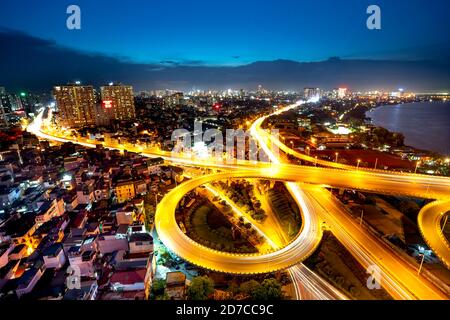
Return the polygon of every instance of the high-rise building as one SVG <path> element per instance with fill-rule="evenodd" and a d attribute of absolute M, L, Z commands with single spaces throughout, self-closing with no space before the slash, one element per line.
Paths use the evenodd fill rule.
<path fill-rule="evenodd" d="M 101 89 L 102 106 L 106 109 L 110 109 L 110 113 L 113 120 L 131 120 L 135 119 L 135 110 L 133 89 L 132 86 L 128 86 L 119 84 L 112 84 L 106 86 L 102 86 Z"/>
<path fill-rule="evenodd" d="M 85 86 L 77 84 L 70 84 L 63 86 L 55 86 L 53 92 L 59 112 L 58 121 L 61 126 L 72 128 L 77 128 L 86 126 L 95 125 L 95 96 L 93 86 Z"/>
<path fill-rule="evenodd" d="M 338 88 L 338 98 L 342 99 L 343 98 L 347 95 L 347 88 Z"/>
<path fill-rule="evenodd" d="M 320 88 L 310 88 L 306 87 L 308 88 L 304 88 L 304 98 L 305 100 L 316 99 L 320 99 L 321 97 L 321 92 Z"/>
<path fill-rule="evenodd" d="M 0 87 L 0 125 L 1 127 L 8 126 L 8 116 L 12 111 L 12 107 L 10 97 L 7 93 L 4 87 Z"/>
<path fill-rule="evenodd" d="M 185 104 L 184 103 L 184 96 L 183 92 L 175 92 L 174 94 L 168 95 L 164 97 L 164 105 L 167 107 L 173 107 L 181 105 Z"/>
<path fill-rule="evenodd" d="M 7 114 L 5 111 L 5 107 L 4 109 L 1 98 L 0 101 L 0 127 L 6 126 L 8 125 Z"/>

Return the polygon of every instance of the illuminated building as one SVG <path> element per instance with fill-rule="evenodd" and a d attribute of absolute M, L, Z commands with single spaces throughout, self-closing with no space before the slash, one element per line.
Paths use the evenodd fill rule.
<path fill-rule="evenodd" d="M 347 88 L 339 88 L 338 91 L 338 98 L 342 99 L 343 98 L 346 96 L 347 92 Z"/>
<path fill-rule="evenodd" d="M 164 105 L 168 107 L 173 107 L 181 105 L 184 103 L 184 94 L 181 92 L 177 92 L 175 93 L 164 97 Z"/>
<path fill-rule="evenodd" d="M 304 88 L 304 99 L 307 101 L 311 99 L 320 99 L 321 95 L 321 93 L 320 88 Z"/>
<path fill-rule="evenodd" d="M 131 120 L 135 118 L 135 110 L 133 90 L 132 86 L 128 86 L 117 84 L 110 83 L 109 85 L 101 87 L 102 106 L 105 110 L 110 108 L 111 112 L 111 119 L 118 120 Z"/>
<path fill-rule="evenodd" d="M 135 186 L 133 181 L 123 181 L 116 184 L 115 190 L 117 198 L 118 203 L 121 203 L 131 199 L 135 197 Z"/>
<path fill-rule="evenodd" d="M 7 114 L 8 113 L 6 109 L 7 108 L 3 106 L 2 99 L 0 99 L 0 126 L 6 126 L 8 125 Z"/>
<path fill-rule="evenodd" d="M 0 87 L 0 126 L 8 126 L 9 122 L 8 121 L 8 116 L 12 111 L 12 107 L 11 98 L 6 92 L 4 87 Z"/>
<path fill-rule="evenodd" d="M 84 86 L 76 84 L 70 84 L 65 86 L 58 86 L 54 87 L 53 93 L 56 100 L 59 112 L 58 121 L 61 127 L 76 128 L 87 126 L 95 125 L 95 113 L 94 109 L 95 105 L 95 98 L 93 86 Z"/>

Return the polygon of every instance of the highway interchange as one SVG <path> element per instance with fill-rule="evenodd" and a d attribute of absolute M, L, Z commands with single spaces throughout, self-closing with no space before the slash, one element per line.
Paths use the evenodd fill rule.
<path fill-rule="evenodd" d="M 311 291 L 320 290 L 313 298 L 346 298 L 329 288 L 322 290 L 316 287 L 320 281 L 312 276 L 313 273 L 300 263 L 314 252 L 321 240 L 323 222 L 352 255 L 366 268 L 375 264 L 380 268 L 382 277 L 381 284 L 391 296 L 397 299 L 448 299 L 447 295 L 428 279 L 418 274 L 416 267 L 404 260 L 381 240 L 372 235 L 355 221 L 325 187 L 344 188 L 388 194 L 411 196 L 437 200 L 424 207 L 418 216 L 418 225 L 427 243 L 448 268 L 450 252 L 447 240 L 443 237 L 439 222 L 450 207 L 450 179 L 443 177 L 365 169 L 312 158 L 289 148 L 260 127 L 266 116 L 257 120 L 252 124 L 250 132 L 273 163 L 253 162 L 241 160 L 231 164 L 218 162 L 211 159 L 193 159 L 158 150 L 146 150 L 139 146 L 104 146 L 114 149 L 128 150 L 152 157 L 162 156 L 166 160 L 181 165 L 199 166 L 221 170 L 221 172 L 195 178 L 181 184 L 166 195 L 157 207 L 155 222 L 158 233 L 163 243 L 181 257 L 197 265 L 213 270 L 234 273 L 263 273 L 287 268 L 294 281 L 302 281 Z M 283 181 L 301 210 L 303 224 L 299 235 L 285 247 L 269 253 L 248 255 L 227 253 L 211 249 L 201 245 L 186 236 L 180 229 L 175 220 L 175 210 L 179 201 L 185 194 L 199 186 L 215 181 L 230 178 L 249 178 L 272 179 Z M 73 142 L 89 147 L 95 147 L 98 143 L 85 140 L 75 140 L 53 132 L 44 132 L 43 127 L 44 120 L 42 112 L 28 128 L 29 131 L 44 139 L 62 142 Z M 284 159 L 274 154 L 269 145 L 274 143 L 284 152 L 306 161 L 327 167 L 303 166 L 284 163 Z M 297 107 L 297 104 L 278 110 L 275 114 Z M 302 292 L 297 292 L 297 296 L 302 296 Z"/>

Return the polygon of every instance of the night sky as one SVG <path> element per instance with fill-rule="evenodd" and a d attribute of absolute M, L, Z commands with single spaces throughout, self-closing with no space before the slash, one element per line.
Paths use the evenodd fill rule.
<path fill-rule="evenodd" d="M 211 68 L 216 71 L 218 67 L 242 66 L 257 61 L 268 61 L 283 59 L 304 62 L 319 62 L 334 56 L 344 59 L 409 60 L 431 60 L 446 63 L 450 50 L 450 0 L 373 0 L 255 1 L 251 0 L 205 1 L 120 0 L 98 1 L 87 0 L 65 1 L 2 1 L 0 13 L 1 41 L 2 47 L 8 45 L 15 49 L 0 53 L 0 59 L 19 50 L 42 51 L 34 46 L 38 44 L 64 51 L 69 50 L 75 54 L 104 59 L 112 58 L 117 63 L 159 71 L 155 66 L 178 68 L 182 66 Z M 367 30 L 366 25 L 366 8 L 370 3 L 381 6 L 382 30 Z M 66 25 L 66 7 L 72 3 L 81 7 L 81 30 L 67 30 Z M 42 59 L 34 62 L 44 64 L 40 69 L 49 69 L 48 81 L 63 81 L 75 76 L 76 72 L 56 75 L 52 62 L 45 63 Z M 184 86 L 203 85 L 188 77 L 179 78 L 170 70 L 171 76 L 157 85 L 176 85 L 176 80 Z M 154 76 L 141 75 L 128 80 L 138 82 L 145 87 L 156 85 Z M 6 78 L 8 69 L 23 61 L 6 57 L 8 65 L 0 60 L 0 68 Z M 19 79 L 14 74 L 8 79 L 0 78 L 0 85 L 19 86 Z M 30 85 L 36 86 L 35 75 L 30 73 Z M 91 74 L 79 74 L 79 78 L 91 78 Z M 123 74 L 111 73 L 108 77 L 119 77 Z M 232 83 L 218 83 L 218 85 L 235 85 Z M 245 85 L 243 79 L 239 85 Z"/>

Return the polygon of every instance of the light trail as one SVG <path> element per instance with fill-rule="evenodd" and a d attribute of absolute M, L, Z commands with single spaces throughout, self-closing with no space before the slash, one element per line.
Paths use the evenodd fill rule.
<path fill-rule="evenodd" d="M 428 281 L 417 277 L 415 271 L 409 264 L 399 260 L 397 256 L 388 248 L 382 246 L 380 241 L 362 231 L 360 227 L 348 219 L 347 213 L 342 211 L 340 206 L 331 201 L 329 197 L 323 196 L 330 192 L 319 186 L 313 186 L 313 191 L 307 192 L 304 186 L 306 194 L 296 194 L 297 190 L 293 185 L 299 187 L 291 182 L 286 184 L 288 189 L 297 201 L 304 200 L 305 196 L 315 201 L 310 201 L 315 204 L 315 210 L 309 211 L 318 213 L 332 227 L 333 233 L 339 240 L 365 268 L 376 264 L 382 271 L 383 287 L 396 299 L 447 299 L 446 295 Z M 379 180 L 388 173 L 377 170 L 370 172 L 363 170 L 354 170 L 354 167 L 341 165 L 337 163 L 319 160 L 301 154 L 291 149 L 261 129 L 261 125 L 268 116 L 257 119 L 251 126 L 251 133 L 258 141 L 263 149 L 274 163 L 280 163 L 279 159 L 274 155 L 267 145 L 270 141 L 286 152 L 300 158 L 337 169 L 350 169 L 356 173 L 354 178 L 360 188 L 366 188 L 367 180 L 361 177 L 368 176 L 378 176 Z M 391 173 L 388 178 L 398 183 L 406 176 L 409 181 L 413 180 L 426 179 L 423 175 L 397 175 L 394 180 Z M 298 107 L 299 103 L 279 110 L 276 114 Z M 433 179 L 432 184 L 437 180 L 448 184 L 449 179 Z M 430 183 L 426 190 L 426 196 L 430 196 L 429 191 Z M 295 272 L 290 271 L 291 277 L 295 280 Z M 366 239 L 358 243 L 357 237 Z M 440 195 L 445 197 L 449 194 L 445 192 Z M 385 260 L 374 258 L 374 254 L 377 258 L 382 256 Z M 321 198 L 317 199 L 320 194 Z"/>
<path fill-rule="evenodd" d="M 441 225 L 441 221 L 446 215 L 450 209 L 450 200 L 441 200 L 439 201 L 435 201 L 428 204 L 421 209 L 418 215 L 418 226 L 426 242 L 437 256 L 444 264 L 450 270 L 450 245 L 443 232 Z"/>
<path fill-rule="evenodd" d="M 334 187 L 435 199 L 448 200 L 450 193 L 450 178 L 362 169 L 357 170 L 339 167 L 327 168 L 311 167 L 283 164 L 268 154 L 274 163 L 270 164 L 258 162 L 237 161 L 233 164 L 222 164 L 210 159 L 200 161 L 184 157 L 168 156 L 154 151 L 142 155 L 155 157 L 162 156 L 168 161 L 189 165 L 223 169 L 241 169 L 237 171 L 224 173 L 222 179 L 242 177 L 285 180 L 289 191 L 293 194 L 304 215 L 312 219 L 318 219 L 316 213 L 322 205 L 318 200 L 311 202 L 314 197 L 323 196 L 321 192 L 312 195 L 301 190 L 295 180 L 319 185 L 325 184 Z M 364 265 L 374 262 L 381 268 L 386 276 L 385 287 L 395 297 L 405 299 L 443 299 L 448 298 L 425 278 L 411 277 L 411 266 L 398 258 L 390 249 L 382 250 L 378 247 L 381 241 L 368 234 L 362 233 L 362 229 L 344 221 L 347 217 L 337 214 L 336 206 L 328 215 L 322 215 L 326 220 L 337 219 L 333 231 L 341 234 L 340 242 Z M 277 251 L 261 259 L 261 255 L 249 255 L 234 264 L 227 264 L 228 260 L 221 258 L 235 255 L 216 251 L 205 247 L 207 255 L 219 255 L 219 259 L 210 264 L 207 260 L 197 261 L 199 265 L 215 270 L 220 270 L 224 268 L 233 269 L 232 273 L 250 273 L 267 272 L 291 266 L 308 256 L 311 252 L 304 250 L 299 254 L 295 251 L 281 263 Z M 41 131 L 42 114 L 26 129 L 42 138 L 62 142 L 72 142 L 88 147 L 95 147 L 95 144 L 58 137 Z M 306 241 L 310 242 L 310 251 L 313 243 L 318 243 L 317 233 L 322 230 L 311 231 L 313 226 L 318 224 L 304 219 L 303 231 L 297 239 L 303 234 Z M 256 126 L 252 126 L 252 133 L 256 133 L 257 140 L 264 151 L 271 151 L 267 144 L 274 139 Z M 200 245 L 187 237 L 178 229 L 185 238 L 181 243 L 169 243 L 168 248 L 184 249 L 187 253 Z M 184 194 L 184 183 L 167 195 L 162 201 L 175 201 L 175 206 Z M 160 226 L 170 219 L 171 213 L 161 212 L 158 217 L 160 229 L 167 228 L 176 233 L 171 224 Z M 381 252 L 383 257 L 375 260 L 373 250 Z M 209 175 L 203 183 L 210 182 L 208 178 L 219 179 L 218 175 Z M 301 245 L 295 241 L 281 250 L 291 250 L 292 244 Z M 359 237 L 368 237 L 371 241 L 367 243 L 360 241 Z M 257 120 L 256 124 L 260 126 L 267 116 Z M 285 109 L 277 110 L 277 114 L 299 105 L 295 105 Z M 124 148 L 105 146 L 109 148 L 123 150 Z M 126 148 L 131 151 L 136 152 L 131 146 Z M 252 266 L 256 259 L 258 264 Z M 305 249 L 304 243 L 300 247 Z"/>
<path fill-rule="evenodd" d="M 316 248 L 320 242 L 322 232 L 317 217 L 308 210 L 313 206 L 307 200 L 303 201 L 301 210 L 304 223 L 301 232 L 290 244 L 276 251 L 265 254 L 237 254 L 218 251 L 201 245 L 185 235 L 178 226 L 175 219 L 175 209 L 183 196 L 188 192 L 199 186 L 214 181 L 233 178 L 245 178 L 272 179 L 271 174 L 260 168 L 259 170 L 226 172 L 203 176 L 185 182 L 169 192 L 161 201 L 158 206 L 155 215 L 156 227 L 161 240 L 168 248 L 184 259 L 192 263 L 212 270 L 240 274 L 247 274 L 266 273 L 285 269 L 307 258 Z M 296 178 L 291 174 L 287 173 L 284 175 L 280 174 L 277 178 L 281 180 L 292 180 Z"/>

